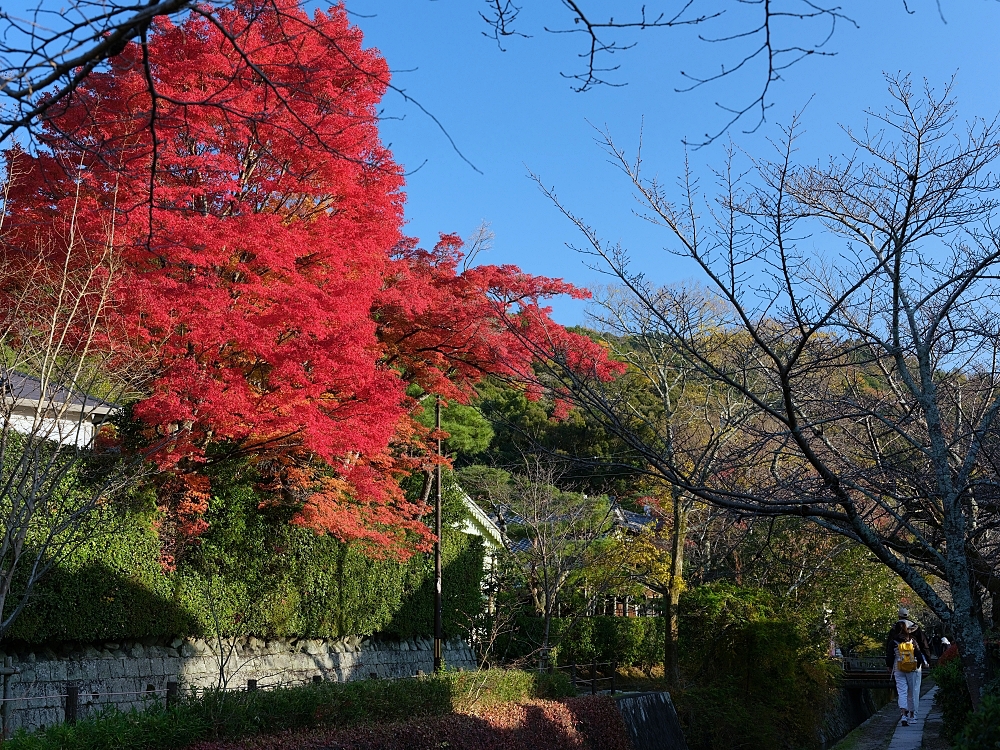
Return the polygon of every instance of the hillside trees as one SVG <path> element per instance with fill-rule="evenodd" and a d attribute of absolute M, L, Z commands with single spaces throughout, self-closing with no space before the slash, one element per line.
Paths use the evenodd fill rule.
<path fill-rule="evenodd" d="M 553 324 L 542 301 L 553 294 L 584 294 L 564 282 L 529 276 L 510 266 L 461 268 L 460 241 L 448 235 L 427 252 L 402 235 L 402 173 L 378 138 L 377 108 L 389 71 L 376 51 L 362 49 L 361 35 L 340 5 L 310 17 L 291 2 L 276 5 L 237 5 L 210 17 L 194 13 L 180 25 L 160 19 L 150 28 L 147 45 L 127 44 L 105 72 L 91 74 L 72 94 L 49 108 L 38 154 L 8 151 L 8 168 L 19 175 L 6 202 L 5 256 L 15 256 L 50 236 L 53 217 L 66 214 L 71 200 L 79 202 L 79 234 L 93 248 L 107 212 L 115 215 L 114 248 L 123 270 L 111 290 L 114 331 L 152 362 L 153 376 L 133 412 L 147 427 L 147 443 L 161 433 L 178 435 L 156 460 L 169 474 L 160 490 L 169 563 L 188 538 L 203 533 L 211 486 L 200 465 L 250 455 L 269 478 L 274 500 L 297 509 L 296 522 L 345 540 L 359 540 L 382 554 L 406 554 L 427 537 L 420 504 L 406 499 L 397 481 L 427 459 L 420 441 L 427 434 L 410 419 L 409 383 L 456 400 L 467 398 L 476 379 L 495 367 L 511 373 L 529 366 L 532 353 L 524 338 L 561 341 L 585 367 L 611 372 L 600 347 Z M 517 336 L 495 315 L 498 307 L 518 319 Z"/>
<path fill-rule="evenodd" d="M 720 387 L 704 377 L 690 359 L 678 355 L 650 323 L 647 313 L 620 289 L 610 289 L 600 295 L 593 308 L 594 320 L 617 359 L 628 364 L 629 371 L 614 384 L 616 402 L 627 407 L 627 423 L 645 445 L 654 445 L 664 460 L 672 464 L 685 466 L 691 477 L 701 481 L 724 468 L 720 462 L 741 438 L 745 420 L 750 413 L 744 396 L 728 387 Z M 662 594 L 663 615 L 666 621 L 664 651 L 665 674 L 670 685 L 677 685 L 680 676 L 678 646 L 680 596 L 684 588 L 684 566 L 690 517 L 699 499 L 677 483 L 655 483 L 657 497 L 652 500 L 670 519 L 666 536 L 669 547 L 665 568 L 660 564 L 653 564 L 654 573 L 645 577 L 650 585 Z M 631 446 L 631 452 L 645 471 L 644 457 Z M 621 423 L 613 431 L 622 436 Z"/>
<path fill-rule="evenodd" d="M 741 439 L 718 457 L 718 469 L 702 477 L 646 440 L 628 404 L 613 389 L 561 366 L 557 351 L 546 362 L 556 389 L 583 406 L 637 450 L 653 472 L 701 500 L 748 515 L 802 517 L 865 546 L 912 589 L 957 637 L 971 694 L 979 697 L 986 670 L 982 607 L 997 587 L 995 473 L 997 319 L 995 275 L 1000 249 L 995 227 L 997 182 L 989 171 L 1000 152 L 995 124 L 977 122 L 962 130 L 956 124 L 949 92 L 916 94 L 907 79 L 891 81 L 894 104 L 862 133 L 849 132 L 854 150 L 849 156 L 816 166 L 798 166 L 794 161 L 796 130 L 791 127 L 775 161 L 756 160 L 752 175 L 741 179 L 734 167 L 721 172 L 720 198 L 702 214 L 699 189 L 690 173 L 682 181 L 679 201 L 608 139 L 607 146 L 630 179 L 651 220 L 668 231 L 673 250 L 699 268 L 710 304 L 687 304 L 677 292 L 657 287 L 630 266 L 625 249 L 604 243 L 590 226 L 566 211 L 641 313 L 629 319 L 637 334 L 649 328 L 678 357 L 693 363 L 703 379 L 742 398 L 749 413 L 742 419 Z M 948 598 L 927 582 L 928 573 L 947 583 Z"/>

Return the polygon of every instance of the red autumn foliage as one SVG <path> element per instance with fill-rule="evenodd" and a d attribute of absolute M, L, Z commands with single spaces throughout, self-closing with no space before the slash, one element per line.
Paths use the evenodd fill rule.
<path fill-rule="evenodd" d="M 461 242 L 448 234 L 429 252 L 402 236 L 402 172 L 379 141 L 377 107 L 388 80 L 388 67 L 376 50 L 365 50 L 342 5 L 309 16 L 292 0 L 255 6 L 251 0 L 217 12 L 218 25 L 195 13 L 180 25 L 159 18 L 148 38 L 148 75 L 141 46 L 132 44 L 50 113 L 41 153 L 8 152 L 9 172 L 18 176 L 11 189 L 3 250 L 8 259 L 66 232 L 69 221 L 94 249 L 111 236 L 117 261 L 115 331 L 154 365 L 155 376 L 134 413 L 153 430 L 177 435 L 159 464 L 188 478 L 164 483 L 160 499 L 176 546 L 202 532 L 209 487 L 190 478 L 213 446 L 260 459 L 278 498 L 300 509 L 295 521 L 343 539 L 360 539 L 401 555 L 428 538 L 420 506 L 403 498 L 397 480 L 412 467 L 399 448 L 421 438 L 409 417 L 408 382 L 451 398 L 467 398 L 483 373 L 521 374 L 531 367 L 525 336 L 556 344 L 576 363 L 609 376 L 615 371 L 599 347 L 553 323 L 542 300 L 557 294 L 586 295 L 563 281 L 530 276 L 511 266 L 482 266 L 461 271 Z"/>
<path fill-rule="evenodd" d="M 208 524 L 203 517 L 209 508 L 210 496 L 210 480 L 206 477 L 195 472 L 176 475 L 167 475 L 158 489 L 159 504 L 162 512 L 162 517 L 156 524 L 156 529 L 161 541 L 160 559 L 163 567 L 168 570 L 173 569 L 177 557 L 182 552 L 185 541 L 199 537 L 207 530 Z"/>
<path fill-rule="evenodd" d="M 590 293 L 561 280 L 529 275 L 514 266 L 478 266 L 459 271 L 463 259 L 461 239 L 454 235 L 442 235 L 434 250 L 426 251 L 407 241 L 394 255 L 392 284 L 380 296 L 376 311 L 380 338 L 387 347 L 387 362 L 401 371 L 408 381 L 418 383 L 424 390 L 465 401 L 475 383 L 487 373 L 530 380 L 529 369 L 534 355 L 529 342 L 546 346 L 546 350 L 564 352 L 579 368 L 596 368 L 598 376 L 609 377 L 621 371 L 619 363 L 609 361 L 603 348 L 585 337 L 570 333 L 550 319 L 551 310 L 542 301 L 563 294 L 579 299 L 588 297 Z"/>
<path fill-rule="evenodd" d="M 324 750 L 332 748 L 339 750 L 429 750 L 441 748 L 453 750 L 584 750 L 591 748 L 606 750 L 629 750 L 631 744 L 623 720 L 612 699 L 602 696 L 574 698 L 563 701 L 536 700 L 525 703 L 494 704 L 469 711 L 438 717 L 417 719 L 399 724 L 302 731 L 256 737 L 237 741 L 204 742 L 193 745 L 189 750 Z"/>

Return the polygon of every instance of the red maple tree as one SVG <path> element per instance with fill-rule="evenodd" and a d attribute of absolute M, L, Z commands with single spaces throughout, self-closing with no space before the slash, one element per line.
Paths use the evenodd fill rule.
<path fill-rule="evenodd" d="M 429 537 L 419 518 L 425 509 L 402 496 L 397 480 L 414 464 L 399 447 L 424 438 L 409 418 L 408 382 L 450 398 L 467 398 L 484 372 L 524 373 L 532 355 L 520 342 L 524 332 L 558 341 L 582 363 L 612 374 L 601 349 L 552 322 L 542 300 L 557 294 L 585 295 L 562 281 L 530 276 L 511 266 L 483 266 L 460 271 L 461 243 L 449 234 L 429 253 L 402 235 L 402 172 L 379 141 L 377 107 L 388 80 L 388 67 L 376 51 L 363 49 L 360 30 L 351 26 L 342 5 L 309 16 L 292 0 L 258 6 L 244 1 L 210 19 L 194 13 L 180 25 L 159 21 L 145 46 L 131 44 L 68 99 L 52 107 L 41 153 L 8 152 L 9 173 L 19 175 L 7 200 L 8 232 L 1 241 L 8 258 L 62 230 L 71 214 L 82 237 L 107 237 L 107 216 L 114 216 L 114 242 L 120 261 L 115 308 L 119 331 L 156 363 L 148 394 L 135 407 L 135 415 L 152 429 L 177 435 L 158 462 L 174 473 L 161 498 L 175 541 L 200 533 L 210 493 L 197 468 L 211 445 L 225 444 L 229 453 L 263 457 L 276 494 L 298 506 L 296 521 L 344 539 L 361 539 L 403 555 Z M 511 320 L 523 330 L 511 336 Z"/>

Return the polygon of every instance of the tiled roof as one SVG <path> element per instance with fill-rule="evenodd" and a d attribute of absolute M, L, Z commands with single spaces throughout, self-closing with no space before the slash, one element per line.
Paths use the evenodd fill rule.
<path fill-rule="evenodd" d="M 0 374 L 0 388 L 7 398 L 56 407 L 68 406 L 97 413 L 105 413 L 118 407 L 117 405 L 96 397 L 73 391 L 64 387 L 50 385 L 43 390 L 41 379 L 36 377 L 15 371 Z"/>

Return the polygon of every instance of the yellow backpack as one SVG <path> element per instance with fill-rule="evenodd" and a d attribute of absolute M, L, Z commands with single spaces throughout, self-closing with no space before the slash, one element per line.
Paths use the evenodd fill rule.
<path fill-rule="evenodd" d="M 898 669 L 903 672 L 912 672 L 916 671 L 918 664 L 915 653 L 915 644 L 911 641 L 906 641 L 898 643 L 898 653 L 899 655 L 897 663 Z"/>

